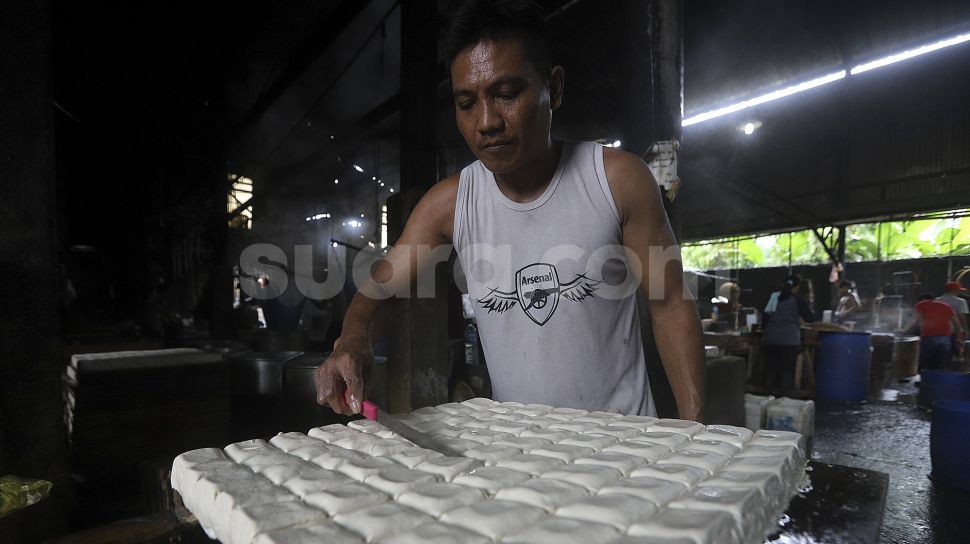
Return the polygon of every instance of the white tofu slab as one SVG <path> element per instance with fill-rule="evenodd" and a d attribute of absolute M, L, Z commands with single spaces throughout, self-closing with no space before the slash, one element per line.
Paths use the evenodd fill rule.
<path fill-rule="evenodd" d="M 269 441 L 251 440 L 231 444 L 223 450 L 208 448 L 184 453 L 173 462 L 172 484 L 209 534 L 228 544 L 328 542 L 589 542 L 695 544 L 758 542 L 774 525 L 802 477 L 805 459 L 804 442 L 799 434 L 772 431 L 752 432 L 736 427 L 600 412 L 474 399 L 465 403 L 428 407 L 400 416 L 465 455 L 455 458 L 419 448 L 376 423 L 364 420 L 312 429 L 306 433 L 281 433 Z"/>

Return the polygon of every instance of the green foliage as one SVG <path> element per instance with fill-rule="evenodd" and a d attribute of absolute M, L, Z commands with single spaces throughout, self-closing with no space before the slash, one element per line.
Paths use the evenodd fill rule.
<path fill-rule="evenodd" d="M 876 223 L 849 225 L 846 232 L 846 261 L 851 262 L 874 261 L 878 260 L 880 252 L 879 230 L 880 224 Z"/>
<path fill-rule="evenodd" d="M 970 256 L 970 217 L 946 217 L 903 221 L 891 221 L 850 225 L 846 227 L 846 262 L 853 262 L 941 257 L 951 255 Z M 729 238 L 685 244 L 682 249 L 685 268 L 699 270 L 728 269 L 818 264 L 828 263 L 827 252 L 810 229 L 788 233 Z M 968 210 L 956 210 L 959 214 Z"/>
<path fill-rule="evenodd" d="M 752 268 L 764 266 L 765 262 L 765 256 L 761 248 L 759 247 L 754 238 L 738 240 L 737 250 L 741 260 L 741 268 Z"/>

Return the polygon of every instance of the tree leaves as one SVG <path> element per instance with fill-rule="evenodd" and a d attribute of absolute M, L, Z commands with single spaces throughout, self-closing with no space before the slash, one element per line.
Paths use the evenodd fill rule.
<path fill-rule="evenodd" d="M 937 218 L 855 224 L 846 227 L 846 262 L 948 257 L 949 255 L 970 256 L 970 217 L 945 217 Z M 685 244 L 682 249 L 684 268 L 698 270 L 730 269 L 822 264 L 829 262 L 823 247 L 810 229 L 797 232 L 728 238 Z"/>

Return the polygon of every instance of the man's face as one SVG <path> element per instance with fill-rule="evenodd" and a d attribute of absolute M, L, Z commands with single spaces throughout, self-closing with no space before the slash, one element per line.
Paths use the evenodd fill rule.
<path fill-rule="evenodd" d="M 526 57 L 520 39 L 502 39 L 497 41 L 483 41 L 462 51 L 455 59 L 451 67 L 453 94 L 458 128 L 472 152 L 488 169 L 497 174 L 512 173 L 527 165 L 540 153 L 550 147 L 551 111 L 558 106 L 558 95 L 551 98 L 549 80 L 545 74 L 540 74 Z"/>

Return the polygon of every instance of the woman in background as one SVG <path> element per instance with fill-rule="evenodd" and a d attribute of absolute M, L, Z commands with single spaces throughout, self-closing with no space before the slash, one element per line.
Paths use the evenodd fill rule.
<path fill-rule="evenodd" d="M 801 320 L 808 322 L 814 321 L 815 317 L 808 303 L 798 293 L 802 282 L 798 275 L 789 275 L 784 280 L 781 290 L 772 293 L 764 310 L 764 324 L 763 328 L 764 340 L 763 352 L 765 393 L 780 396 L 790 396 L 793 390 L 797 357 L 801 347 Z"/>

